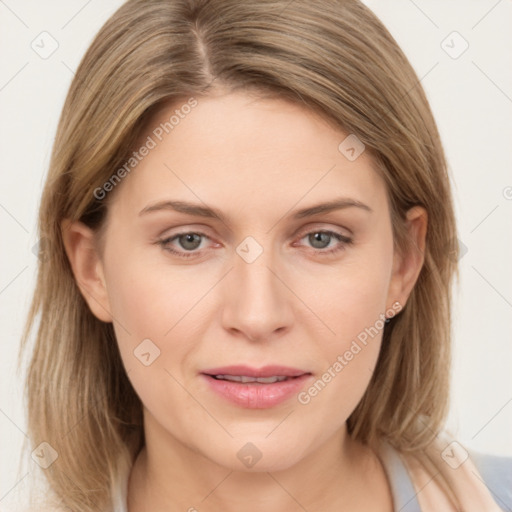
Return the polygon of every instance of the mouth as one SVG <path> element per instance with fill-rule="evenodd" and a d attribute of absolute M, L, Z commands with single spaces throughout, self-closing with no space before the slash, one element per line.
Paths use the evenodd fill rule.
<path fill-rule="evenodd" d="M 300 391 L 308 379 L 312 376 L 311 372 L 289 367 L 277 366 L 268 366 L 258 369 L 243 365 L 209 369 L 201 372 L 201 376 L 206 379 L 209 385 L 209 389 L 236 405 L 246 408 L 261 409 L 272 407 L 281 403 Z"/>

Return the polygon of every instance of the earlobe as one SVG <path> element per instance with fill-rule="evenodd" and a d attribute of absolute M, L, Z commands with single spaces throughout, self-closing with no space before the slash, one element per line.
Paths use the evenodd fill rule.
<path fill-rule="evenodd" d="M 61 223 L 61 229 L 64 246 L 78 287 L 93 314 L 100 320 L 104 322 L 112 322 L 112 317 L 109 306 L 107 289 L 103 271 L 103 265 L 96 248 L 94 231 L 79 221 L 72 222 L 66 219 Z"/>
<path fill-rule="evenodd" d="M 398 301 L 403 309 L 423 267 L 426 242 L 426 236 L 428 221 L 428 215 L 425 209 L 419 205 L 409 209 L 406 215 L 406 227 L 408 234 L 407 248 L 400 254 L 394 254 L 393 273 L 389 289 L 388 300 L 388 305 Z"/>

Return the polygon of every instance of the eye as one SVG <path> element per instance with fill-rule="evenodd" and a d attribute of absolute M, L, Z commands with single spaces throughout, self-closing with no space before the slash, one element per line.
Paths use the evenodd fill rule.
<path fill-rule="evenodd" d="M 163 247 L 167 251 L 177 256 L 185 258 L 196 256 L 200 251 L 196 251 L 199 247 L 203 238 L 208 239 L 207 235 L 197 232 L 186 232 L 182 233 L 179 233 L 170 237 L 160 240 L 157 243 Z M 175 240 L 181 250 L 177 250 L 171 245 Z"/>
<path fill-rule="evenodd" d="M 353 243 L 352 239 L 340 233 L 328 230 L 316 230 L 308 233 L 300 239 L 306 239 L 315 251 L 316 252 L 322 254 L 333 254 L 343 250 L 344 247 Z M 335 245 L 331 245 L 333 241 Z"/>

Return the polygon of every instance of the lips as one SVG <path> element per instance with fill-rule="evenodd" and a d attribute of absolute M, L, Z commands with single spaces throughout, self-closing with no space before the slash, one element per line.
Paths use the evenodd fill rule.
<path fill-rule="evenodd" d="M 280 366 L 267 366 L 258 369 L 243 365 L 213 368 L 201 372 L 202 377 L 208 382 L 209 389 L 237 406 L 254 409 L 263 409 L 275 406 L 290 398 L 294 394 L 298 393 L 308 379 L 312 377 L 311 373 L 295 368 Z"/>

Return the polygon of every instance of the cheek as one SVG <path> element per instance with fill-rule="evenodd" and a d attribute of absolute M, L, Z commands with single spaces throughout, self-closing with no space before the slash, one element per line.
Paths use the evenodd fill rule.
<path fill-rule="evenodd" d="M 160 259 L 158 265 L 148 257 L 149 250 L 145 255 L 135 249 L 131 251 L 112 251 L 105 265 L 110 309 L 115 320 L 114 327 L 122 361 L 132 385 L 146 407 L 157 417 L 160 408 L 164 411 L 183 406 L 188 400 L 178 382 L 185 382 L 194 359 L 193 355 L 205 337 L 204 329 L 210 324 L 204 320 L 206 310 L 212 309 L 211 300 L 213 295 L 208 293 L 220 279 L 211 272 L 200 274 L 191 267 L 173 267 Z"/>
<path fill-rule="evenodd" d="M 110 309 L 115 319 L 125 327 L 127 331 L 138 337 L 154 337 L 161 340 L 179 323 L 186 321 L 188 313 L 192 311 L 197 302 L 215 283 L 215 276 L 205 276 L 197 277 L 192 266 L 186 267 L 175 267 L 161 262 L 162 256 L 155 251 L 139 251 L 135 249 L 130 255 L 124 256 L 119 252 L 111 255 L 110 262 L 106 262 L 106 274 Z M 158 254 L 157 259 L 153 253 Z"/>
<path fill-rule="evenodd" d="M 156 417 L 161 417 L 162 421 L 169 421 L 168 412 L 187 406 L 187 396 L 177 382 L 184 382 L 180 366 L 194 346 L 188 341 L 199 338 L 200 334 L 194 332 L 194 326 L 190 322 L 194 312 L 194 305 L 204 293 L 204 286 L 176 270 L 171 275 L 163 268 L 155 268 L 146 260 L 137 256 L 134 251 L 129 257 L 116 254 L 115 263 L 106 267 L 107 283 L 109 294 L 109 303 L 114 320 L 114 327 L 122 361 L 132 385 L 145 407 Z"/>
<path fill-rule="evenodd" d="M 328 332 L 318 343 L 318 347 L 322 354 L 323 368 L 318 380 L 299 397 L 299 402 L 304 404 L 315 403 L 319 411 L 336 410 L 340 417 L 347 418 L 361 399 L 370 381 L 379 355 L 385 320 L 386 303 L 392 262 L 392 252 L 383 251 L 381 246 L 365 253 L 358 261 L 344 267 L 340 266 L 339 270 L 331 280 L 325 292 L 320 294 L 314 306 L 320 313 L 322 319 L 334 334 Z"/>
<path fill-rule="evenodd" d="M 312 408 L 325 424 L 333 424 L 346 421 L 363 396 L 370 382 L 380 351 L 383 330 L 385 326 L 385 295 L 382 284 L 370 283 L 366 286 L 352 284 L 348 280 L 337 290 L 346 294 L 336 301 L 335 305 L 331 305 L 325 320 L 336 334 L 317 341 L 318 350 L 323 364 L 318 366 L 317 379 L 297 397 L 299 403 Z"/>
<path fill-rule="evenodd" d="M 295 277 L 301 284 L 299 289 L 306 302 L 314 309 L 329 328 L 331 335 L 325 338 L 326 346 L 336 349 L 343 349 L 347 343 L 367 328 L 374 326 L 386 309 L 393 259 L 391 246 L 385 237 L 381 240 L 347 252 L 346 257 L 335 266 L 329 267 L 314 276 Z M 310 291 L 316 289 L 316 294 Z"/>

